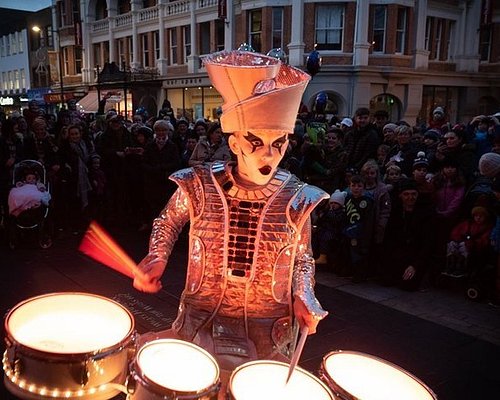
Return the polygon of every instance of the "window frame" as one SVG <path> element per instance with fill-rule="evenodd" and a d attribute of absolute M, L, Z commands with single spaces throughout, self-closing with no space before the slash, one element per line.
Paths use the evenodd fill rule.
<path fill-rule="evenodd" d="M 343 51 L 344 32 L 345 24 L 345 12 L 346 14 L 345 4 L 317 4 L 315 10 L 315 42 L 317 50 L 335 51 L 339 52 Z M 332 14 L 339 14 L 340 11 L 340 21 L 335 21 L 341 23 L 338 25 L 327 25 L 319 27 L 319 15 L 329 15 L 332 20 Z M 331 34 L 335 34 L 332 36 L 338 36 L 338 41 L 330 43 L 329 39 Z M 320 31 L 325 38 L 320 39 Z M 336 31 L 338 35 L 335 35 Z"/>
<path fill-rule="evenodd" d="M 168 34 L 169 52 L 169 56 L 168 65 L 178 65 L 177 57 L 178 55 L 178 45 L 177 30 L 175 26 L 174 28 L 170 28 L 167 30 Z"/>
<path fill-rule="evenodd" d="M 397 12 L 396 29 L 396 33 L 395 54 L 405 54 L 406 50 L 406 44 L 408 25 L 408 11 L 406 7 L 398 7 Z M 403 22 L 403 26 L 400 26 L 400 22 Z"/>
<path fill-rule="evenodd" d="M 284 45 L 284 7 L 272 7 L 272 15 L 271 19 L 272 23 L 272 48 L 279 48 L 283 49 Z M 275 22 L 277 22 L 276 19 L 279 19 L 279 27 L 276 27 Z M 274 15 L 279 12 L 280 15 Z"/>
<path fill-rule="evenodd" d="M 262 52 L 262 37 L 263 17 L 261 9 L 257 9 L 249 11 L 248 20 L 248 44 L 257 52 Z"/>
<path fill-rule="evenodd" d="M 188 24 L 182 26 L 183 45 L 184 61 L 187 65 L 188 61 L 188 57 L 191 56 L 192 51 L 191 34 L 191 26 L 192 25 Z"/>
<path fill-rule="evenodd" d="M 372 52 L 378 54 L 384 54 L 386 51 L 386 47 L 388 11 L 387 5 L 381 4 L 377 4 L 373 6 L 372 27 Z M 384 11 L 383 12 L 383 27 L 377 26 L 378 18 L 378 14 L 376 13 L 380 10 Z M 380 42 L 377 42 L 376 37 L 378 37 L 381 33 L 381 38 Z M 378 43 L 381 43 L 381 48 L 377 47 Z"/>

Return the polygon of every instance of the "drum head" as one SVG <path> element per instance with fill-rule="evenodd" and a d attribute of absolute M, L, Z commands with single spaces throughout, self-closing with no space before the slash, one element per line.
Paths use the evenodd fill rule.
<path fill-rule="evenodd" d="M 219 380 L 219 368 L 214 358 L 207 352 L 194 344 L 179 340 L 173 339 L 160 339 L 145 344 L 139 351 L 136 357 L 137 364 L 142 374 L 142 376 L 156 384 L 172 391 L 188 393 L 196 392 L 200 392 L 214 385 Z"/>
<path fill-rule="evenodd" d="M 230 390 L 232 395 L 235 400 L 274 400 L 278 399 L 297 400 L 333 400 L 334 398 L 327 387 L 317 378 L 308 372 L 297 366 L 287 385 L 286 380 L 288 373 L 289 365 L 284 363 L 272 361 L 255 361 L 244 364 L 236 369 L 233 373 L 230 379 Z"/>
<path fill-rule="evenodd" d="M 132 333 L 134 326 L 132 314 L 119 304 L 109 299 L 91 294 L 77 293 L 55 293 L 29 299 L 12 309 L 5 319 L 6 331 L 13 340 L 28 348 L 55 354 L 71 354 L 88 353 L 109 348 L 119 343 Z"/>
<path fill-rule="evenodd" d="M 356 352 L 340 351 L 331 353 L 324 358 L 324 368 L 336 387 L 333 389 L 349 394 L 352 398 L 371 400 L 379 399 L 390 400 L 435 400 L 435 396 L 430 389 L 417 378 L 398 366 L 376 357 Z"/>

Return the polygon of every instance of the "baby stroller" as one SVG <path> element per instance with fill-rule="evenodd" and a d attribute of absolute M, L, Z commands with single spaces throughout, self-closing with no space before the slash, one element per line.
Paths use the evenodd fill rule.
<path fill-rule="evenodd" d="M 39 161 L 33 160 L 24 160 L 14 165 L 12 184 L 9 194 L 8 238 L 9 242 L 9 247 L 13 250 L 17 247 L 19 239 L 29 232 L 34 232 L 36 233 L 39 246 L 44 249 L 50 248 L 52 244 L 51 225 L 49 220 L 50 212 L 50 188 L 45 168 Z M 32 191 L 39 192 L 41 201 L 36 201 L 30 198 L 28 194 L 20 192 L 21 187 L 24 186 L 24 180 L 27 174 L 35 175 L 37 180 L 34 185 L 25 185 L 28 186 L 33 186 Z"/>

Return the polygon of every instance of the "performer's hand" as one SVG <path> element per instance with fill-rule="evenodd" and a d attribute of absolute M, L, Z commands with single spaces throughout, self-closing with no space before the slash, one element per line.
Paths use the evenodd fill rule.
<path fill-rule="evenodd" d="M 294 315 L 298 322 L 301 329 L 306 325 L 309 329 L 309 335 L 315 333 L 317 326 L 320 320 L 310 313 L 307 308 L 302 301 L 296 296 L 294 299 L 293 307 L 294 311 Z"/>
<path fill-rule="evenodd" d="M 160 260 L 155 259 L 151 260 L 150 256 L 146 256 L 140 263 L 138 266 L 140 272 L 135 274 L 134 279 L 133 286 L 137 289 L 141 291 L 151 293 L 155 293 L 159 291 L 162 287 L 160 279 L 164 271 L 165 267 L 165 262 Z"/>

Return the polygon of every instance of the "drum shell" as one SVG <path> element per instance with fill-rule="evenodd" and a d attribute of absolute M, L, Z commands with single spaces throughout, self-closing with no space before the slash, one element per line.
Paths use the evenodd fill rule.
<path fill-rule="evenodd" d="M 99 386 L 111 382 L 124 384 L 127 374 L 127 367 L 132 357 L 134 349 L 134 334 L 132 334 L 114 347 L 92 353 L 78 354 L 56 354 L 35 350 L 18 343 L 11 337 L 6 338 L 7 350 L 7 361 L 16 374 L 18 378 L 40 387 L 48 387 L 61 388 L 74 391 Z"/>
<path fill-rule="evenodd" d="M 262 364 L 277 365 L 286 366 L 288 369 L 288 365 L 282 362 L 270 360 L 258 360 L 254 361 L 248 362 L 238 367 L 233 371 L 229 380 L 226 396 L 226 400 L 238 400 L 238 399 L 233 392 L 233 381 L 237 375 L 239 370 L 243 369 L 249 366 L 256 364 Z M 299 371 L 307 377 L 309 377 L 310 381 L 322 388 L 322 393 L 328 397 L 332 400 L 336 400 L 336 398 L 327 385 L 322 381 L 307 371 L 300 368 L 301 367 L 296 367 L 295 374 Z M 254 384 L 258 384 L 258 382 L 254 382 Z"/>
<path fill-rule="evenodd" d="M 25 399 L 51 399 L 68 398 L 68 393 L 78 393 L 78 398 L 85 399 L 108 399 L 114 396 L 124 389 L 129 363 L 134 354 L 136 337 L 134 317 L 127 309 L 114 301 L 94 294 L 67 292 L 69 293 L 52 293 L 32 298 L 20 303 L 7 314 L 4 321 L 6 350 L 3 359 L 4 379 L 6 388 L 18 397 Z M 103 302 L 110 305 L 112 310 L 120 310 L 115 314 L 120 316 L 122 322 L 127 321 L 127 329 L 106 346 L 93 348 L 83 352 L 69 352 L 59 353 L 33 347 L 18 337 L 15 325 L 11 327 L 11 319 L 22 314 L 25 306 L 33 308 L 39 306 L 38 300 L 42 302 L 55 299 L 55 305 L 59 301 L 73 298 L 78 299 L 87 298 Z M 59 392 L 61 397 L 56 396 L 55 391 Z M 112 317 L 109 323 L 114 323 Z"/>
<path fill-rule="evenodd" d="M 391 367 L 403 373 L 416 383 L 421 386 L 423 390 L 427 392 L 430 398 L 437 400 L 437 397 L 433 391 L 422 381 L 407 371 L 397 365 L 375 356 L 354 351 L 340 351 L 338 350 L 330 352 L 324 356 L 318 374 L 321 380 L 326 383 L 338 400 L 358 400 L 358 398 L 344 389 L 344 388 L 335 381 L 327 370 L 326 363 L 329 357 L 340 353 L 344 353 L 362 356 L 382 363 L 387 366 Z"/>
<path fill-rule="evenodd" d="M 194 400 L 217 400 L 220 387 L 220 382 L 216 384 L 212 387 L 201 393 L 185 393 L 172 391 L 149 380 L 140 370 L 136 363 L 131 363 L 131 370 L 127 384 L 127 389 L 129 393 L 127 400 L 160 400 L 171 399 Z"/>

